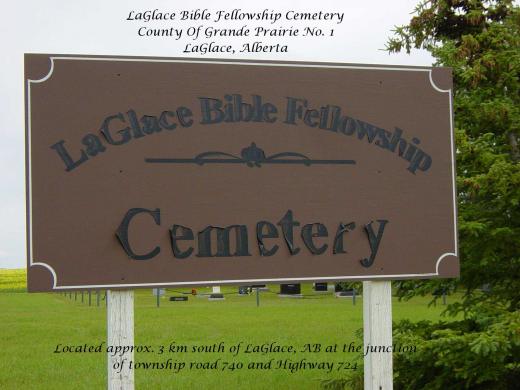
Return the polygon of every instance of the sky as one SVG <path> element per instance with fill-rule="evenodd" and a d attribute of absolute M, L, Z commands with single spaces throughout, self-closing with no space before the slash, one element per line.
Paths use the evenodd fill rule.
<path fill-rule="evenodd" d="M 427 51 L 416 50 L 409 54 L 389 54 L 383 50 L 396 25 L 406 24 L 419 0 L 389 0 L 283 1 L 264 0 L 259 6 L 259 2 L 231 1 L 221 2 L 193 0 L 189 1 L 119 1 L 83 0 L 73 1 L 26 0 L 18 2 L 10 1 L 2 6 L 3 19 L 0 28 L 1 67 L 0 124 L 0 268 L 24 268 L 26 263 L 25 184 L 25 146 L 23 53 L 83 54 L 242 59 L 298 61 L 309 61 L 430 66 L 433 60 Z M 319 22 L 279 21 L 273 24 L 268 21 L 254 24 L 264 28 L 289 27 L 303 29 L 306 25 L 320 28 L 328 33 L 334 28 L 334 35 L 326 38 L 301 37 L 297 38 L 269 37 L 260 39 L 265 44 L 287 44 L 288 53 L 246 53 L 201 55 L 197 53 L 183 53 L 187 44 L 195 44 L 191 38 L 183 36 L 179 39 L 172 37 L 139 37 L 138 30 L 142 27 L 167 27 L 182 28 L 185 34 L 188 28 L 202 25 L 220 28 L 241 28 L 245 21 L 207 22 L 192 20 L 154 23 L 128 19 L 131 12 L 135 15 L 140 12 L 157 9 L 164 12 L 176 12 L 206 9 L 214 15 L 219 10 L 231 11 L 236 8 L 252 12 L 271 11 L 285 13 L 291 10 L 298 12 L 344 12 L 343 22 L 337 24 L 337 19 Z M 229 38 L 212 38 L 218 45 L 230 42 Z M 241 47 L 241 38 L 236 38 L 237 48 Z"/>

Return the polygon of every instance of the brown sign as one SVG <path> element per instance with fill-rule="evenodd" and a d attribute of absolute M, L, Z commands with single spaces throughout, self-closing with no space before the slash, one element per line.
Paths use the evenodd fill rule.
<path fill-rule="evenodd" d="M 27 150 L 28 269 L 29 291 L 96 288 L 259 283 L 272 282 L 455 277 L 458 273 L 453 136 L 450 69 L 439 68 L 333 64 L 27 54 L 25 58 Z"/>

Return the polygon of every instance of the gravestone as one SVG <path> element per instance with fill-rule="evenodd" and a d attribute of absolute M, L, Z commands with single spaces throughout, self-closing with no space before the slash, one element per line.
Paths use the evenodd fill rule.
<path fill-rule="evenodd" d="M 299 284 L 281 284 L 280 287 L 280 291 L 279 296 L 293 296 L 298 297 L 296 296 L 301 296 L 301 285 Z"/>
<path fill-rule="evenodd" d="M 328 290 L 328 283 L 316 283 L 315 282 L 314 287 L 315 292 L 327 292 Z"/>
<path fill-rule="evenodd" d="M 354 289 L 345 289 L 341 291 L 340 291 L 335 294 L 337 298 L 353 298 L 353 300 L 355 296 L 358 295 L 356 290 Z"/>
<path fill-rule="evenodd" d="M 168 299 L 171 301 L 187 301 L 188 299 L 188 297 L 186 296 L 173 296 Z"/>
<path fill-rule="evenodd" d="M 208 299 L 210 301 L 225 300 L 225 298 L 223 294 L 221 293 L 214 293 L 210 295 Z"/>

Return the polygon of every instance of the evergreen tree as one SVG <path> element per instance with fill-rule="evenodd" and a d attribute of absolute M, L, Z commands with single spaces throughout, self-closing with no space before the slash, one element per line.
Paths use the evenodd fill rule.
<path fill-rule="evenodd" d="M 454 110 L 456 137 L 457 179 L 461 276 L 458 280 L 409 281 L 394 283 L 399 296 L 404 298 L 443 291 L 463 291 L 463 299 L 448 306 L 447 313 L 459 317 L 438 324 L 405 322 L 397 324 L 394 335 L 398 341 L 418 344 L 419 353 L 412 355 L 395 355 L 395 388 L 428 389 L 500 389 L 517 388 L 520 378 L 520 146 L 520 9 L 510 0 L 428 0 L 418 5 L 409 24 L 396 28 L 394 36 L 388 41 L 387 49 L 389 53 L 424 48 L 437 60 L 435 65 L 452 67 L 454 80 Z"/>

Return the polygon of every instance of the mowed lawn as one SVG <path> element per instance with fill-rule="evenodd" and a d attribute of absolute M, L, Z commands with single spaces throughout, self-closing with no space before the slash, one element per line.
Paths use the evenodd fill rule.
<path fill-rule="evenodd" d="M 310 284 L 304 284 L 303 289 L 304 299 L 282 298 L 277 296 L 279 285 L 269 285 L 270 292 L 260 292 L 260 307 L 256 307 L 256 295 L 238 296 L 236 287 L 223 287 L 226 299 L 222 301 L 208 301 L 207 296 L 189 297 L 188 302 L 170 302 L 167 297 L 190 291 L 186 289 L 168 289 L 159 309 L 150 289 L 135 290 L 135 344 L 153 347 L 154 353 L 135 353 L 136 362 L 183 362 L 188 365 L 178 373 L 173 369 L 135 369 L 136 389 L 319 389 L 322 380 L 347 377 L 350 370 L 338 369 L 340 362 L 355 362 L 361 355 L 340 352 L 342 346 L 353 342 L 360 346 L 362 341 L 355 332 L 362 327 L 362 299 L 358 299 L 354 307 L 351 299 L 338 299 L 329 294 L 316 296 Z M 25 270 L 0 270 L 0 389 L 101 389 L 106 387 L 107 360 L 105 353 L 54 353 L 58 344 L 70 346 L 99 344 L 106 341 L 106 310 L 104 300 L 97 307 L 96 294 L 92 293 L 92 306 L 88 306 L 88 294 L 78 293 L 75 298 L 56 293 L 27 294 L 25 287 Z M 428 307 L 429 296 L 401 303 L 394 299 L 393 319 L 439 319 L 444 306 Z M 298 370 L 293 373 L 286 369 L 274 369 L 275 362 L 287 359 L 297 362 L 303 359 L 310 362 L 336 362 L 334 370 Z M 293 345 L 299 350 L 295 353 L 244 353 L 245 346 L 273 342 L 282 345 Z M 225 352 L 192 353 L 191 348 L 204 345 L 209 346 L 224 342 Z M 188 369 L 190 363 L 210 364 L 218 360 L 218 369 Z M 248 369 L 249 363 L 267 363 L 271 358 L 273 367 L 269 369 Z M 171 343 L 188 346 L 188 353 L 168 351 Z M 321 344 L 321 352 L 303 352 L 304 344 Z M 241 351 L 235 356 L 229 352 L 229 348 L 241 342 Z M 325 352 L 328 345 L 337 345 L 337 352 Z M 167 348 L 162 355 L 158 354 L 160 344 Z M 198 289 L 198 293 L 209 293 L 210 288 Z"/>

